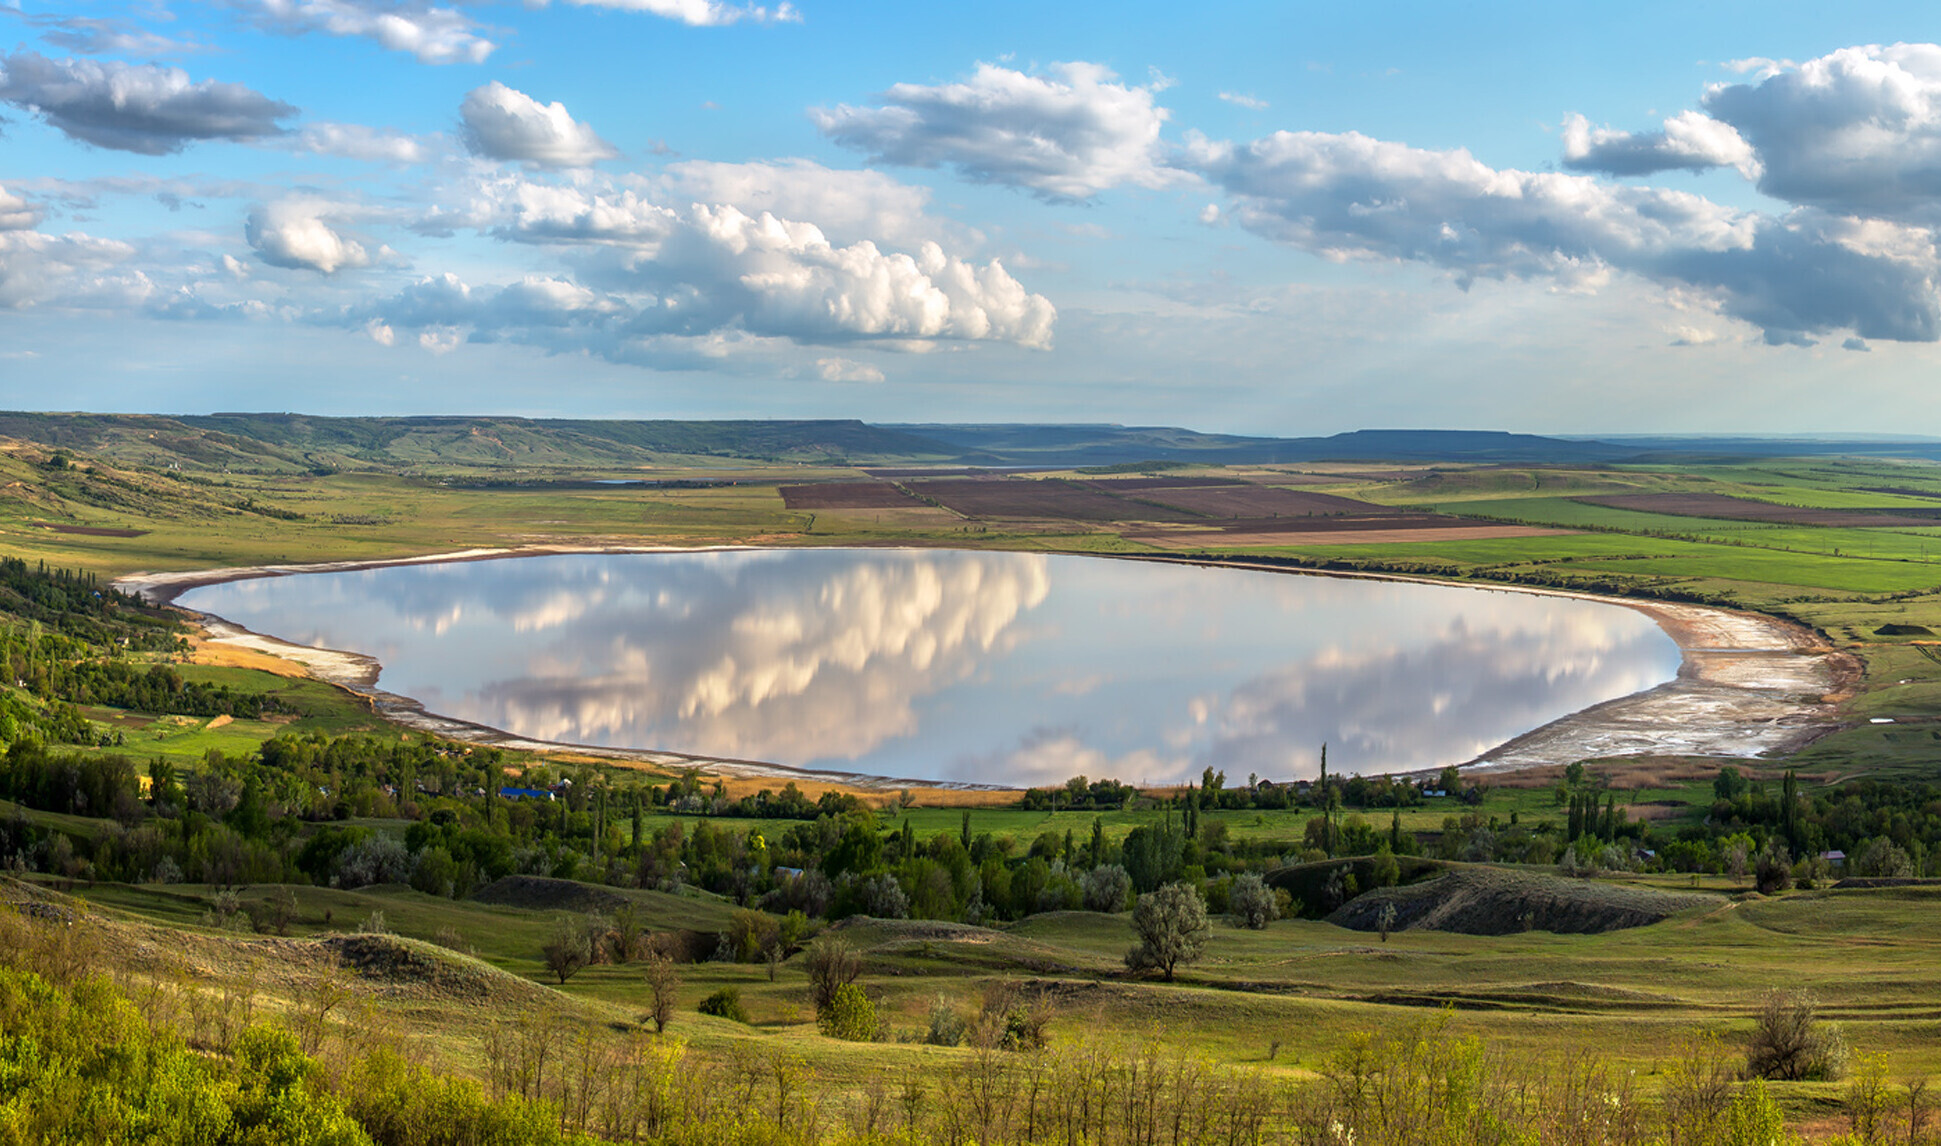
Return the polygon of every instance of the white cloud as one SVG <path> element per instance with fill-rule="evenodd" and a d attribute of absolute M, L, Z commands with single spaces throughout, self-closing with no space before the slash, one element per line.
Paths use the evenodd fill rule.
<path fill-rule="evenodd" d="M 289 199 L 252 210 L 246 222 L 245 237 L 264 262 L 278 267 L 314 270 L 328 275 L 342 268 L 368 266 L 372 258 L 362 244 L 341 234 L 332 226 L 333 204 L 313 199 Z"/>
<path fill-rule="evenodd" d="M 1265 110 L 1270 106 L 1269 102 L 1248 94 L 1222 91 L 1217 94 L 1220 100 L 1251 110 Z"/>
<path fill-rule="evenodd" d="M 50 29 L 41 33 L 41 39 L 64 50 L 90 55 L 107 54 L 148 58 L 203 50 L 205 45 L 189 40 L 172 39 L 124 20 L 21 13 L 19 17 L 31 25 Z"/>
<path fill-rule="evenodd" d="M 175 153 L 194 141 L 217 139 L 247 141 L 282 133 L 278 120 L 297 114 L 297 109 L 238 84 L 211 81 L 192 82 L 182 69 L 78 59 L 50 59 L 28 50 L 0 58 L 0 101 L 34 111 L 69 137 L 101 147 L 152 155 Z"/>
<path fill-rule="evenodd" d="M 326 122 L 305 127 L 297 137 L 296 143 L 302 150 L 317 154 L 364 161 L 406 165 L 422 162 L 427 156 L 426 144 L 418 137 L 362 125 Z"/>
<path fill-rule="evenodd" d="M 654 289 L 662 306 L 642 314 L 641 320 L 670 333 L 692 333 L 692 311 L 720 326 L 736 320 L 754 333 L 787 337 L 806 342 L 857 339 L 926 340 L 992 340 L 1048 349 L 1056 311 L 1044 297 L 1030 294 L 995 260 L 980 267 L 946 255 L 936 243 L 923 243 L 915 255 L 882 251 L 869 241 L 836 248 L 815 225 L 779 219 L 766 213 L 752 217 L 735 208 L 697 205 L 681 216 L 654 256 L 631 267 L 637 282 Z"/>
<path fill-rule="evenodd" d="M 915 241 L 913 253 L 885 250 L 869 239 L 835 244 L 818 225 L 725 204 L 694 203 L 680 209 L 608 183 L 569 186 L 523 178 L 504 177 L 477 183 L 471 201 L 430 219 L 425 226 L 448 230 L 461 225 L 520 242 L 605 248 L 607 254 L 582 262 L 581 282 L 634 302 L 629 330 L 644 335 L 700 336 L 735 327 L 753 335 L 817 343 L 869 340 L 917 350 L 930 340 L 1000 341 L 1033 348 L 1048 348 L 1057 311 L 1047 299 L 1025 290 L 997 259 L 980 265 L 949 254 L 934 240 Z"/>
<path fill-rule="evenodd" d="M 920 167 L 952 166 L 972 181 L 1022 187 L 1050 200 L 1083 200 L 1121 184 L 1163 188 L 1187 177 L 1163 162 L 1160 130 L 1170 112 L 1154 104 L 1155 87 L 1121 85 L 1112 70 L 1089 62 L 1053 64 L 1049 76 L 1034 76 L 984 62 L 967 82 L 932 86 L 898 83 L 881 96 L 882 107 L 812 108 L 811 115 L 821 132 L 839 144 L 871 153 L 874 161 Z"/>
<path fill-rule="evenodd" d="M 28 230 L 0 231 L 0 308 L 15 309 L 39 304 L 99 306 L 108 302 L 101 288 L 124 277 L 109 272 L 132 258 L 135 250 L 128 244 L 78 233 L 55 236 Z"/>
<path fill-rule="evenodd" d="M 662 202 L 728 204 L 752 216 L 766 211 L 781 218 L 813 220 L 835 243 L 846 243 L 868 238 L 881 242 L 906 242 L 935 237 L 952 225 L 925 214 L 932 192 L 876 171 L 831 169 L 805 158 L 737 163 L 694 160 L 670 164 L 655 187 Z"/>
<path fill-rule="evenodd" d="M 1752 74 L 1756 80 L 1762 80 L 1797 65 L 1791 59 L 1776 59 L 1756 56 L 1726 61 L 1722 66 L 1726 70 L 1739 74 Z"/>
<path fill-rule="evenodd" d="M 1616 175 L 1644 175 L 1670 170 L 1700 170 L 1733 166 L 1748 178 L 1757 178 L 1760 167 L 1751 147 L 1732 126 L 1691 110 L 1665 120 L 1661 132 L 1636 133 L 1591 127 L 1585 117 L 1576 114 L 1566 121 L 1563 132 L 1565 166 L 1574 170 L 1603 172 Z"/>
<path fill-rule="evenodd" d="M 1930 44 L 1849 47 L 1766 75 L 1751 84 L 1715 85 L 1703 96 L 1703 107 L 1714 118 L 1732 125 L 1751 144 L 1763 166 L 1759 189 L 1779 199 L 1845 213 L 1936 221 L 1941 193 L 1941 46 Z"/>
<path fill-rule="evenodd" d="M 884 373 L 874 366 L 842 357 L 824 357 L 816 360 L 817 373 L 824 381 L 878 383 L 885 381 Z"/>
<path fill-rule="evenodd" d="M 41 210 L 23 199 L 6 191 L 5 187 L 0 185 L 0 232 L 31 229 L 37 226 L 42 216 Z"/>
<path fill-rule="evenodd" d="M 567 0 L 577 6 L 591 6 L 645 13 L 677 21 L 692 26 L 721 26 L 746 21 L 760 23 L 788 23 L 801 21 L 801 15 L 794 5 L 786 0 L 772 8 L 756 5 L 734 5 L 721 3 L 717 0 Z"/>
<path fill-rule="evenodd" d="M 1782 218 L 1732 210 L 1693 194 L 1603 183 L 1586 176 L 1491 169 L 1464 151 L 1427 151 L 1358 134 L 1280 133 L 1240 146 L 1194 139 L 1187 159 L 1233 196 L 1232 218 L 1250 230 L 1333 260 L 1395 258 L 1451 269 L 1464 283 L 1474 278 L 1541 279 L 1569 289 L 1597 285 L 1610 271 L 1630 272 L 1662 284 L 1691 288 L 1717 300 L 1725 313 L 1760 326 L 1769 342 L 1798 343 L 1808 334 L 1848 328 L 1865 338 L 1930 341 L 1941 336 L 1941 302 L 1936 293 L 1937 259 L 1930 236 L 1919 230 L 1798 210 Z"/>
<path fill-rule="evenodd" d="M 495 81 L 471 91 L 460 106 L 467 145 L 476 154 L 493 159 L 523 162 L 537 166 L 563 168 L 586 167 L 619 154 L 587 124 L 574 120 L 562 103 L 542 104 L 524 93 Z"/>
<path fill-rule="evenodd" d="M 386 0 L 232 0 L 237 6 L 255 14 L 258 23 L 288 36 L 316 32 L 332 35 L 368 38 L 391 50 L 409 53 L 425 64 L 483 63 L 496 46 L 479 32 L 477 23 L 455 8 L 440 8 L 427 3 Z"/>

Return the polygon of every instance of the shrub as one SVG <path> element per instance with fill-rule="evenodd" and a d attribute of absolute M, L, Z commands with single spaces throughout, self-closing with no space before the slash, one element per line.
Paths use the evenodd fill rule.
<path fill-rule="evenodd" d="M 925 1042 L 931 1045 L 954 1047 L 962 1042 L 968 1029 L 968 1024 L 956 1010 L 947 996 L 939 993 L 933 1000 Z"/>
<path fill-rule="evenodd" d="M 1085 873 L 1081 880 L 1082 901 L 1086 910 L 1107 913 L 1116 913 L 1125 910 L 1131 891 L 1131 877 L 1123 866 L 1111 864 L 1096 867 Z"/>
<path fill-rule="evenodd" d="M 888 873 L 882 873 L 863 882 L 859 889 L 861 902 L 865 913 L 875 918 L 886 919 L 904 919 L 908 917 L 909 907 L 907 895 L 895 877 Z"/>
<path fill-rule="evenodd" d="M 1766 996 L 1747 1049 L 1747 1073 L 1753 1077 L 1776 1080 L 1836 1080 L 1844 1073 L 1848 1054 L 1845 1042 L 1838 1028 L 1816 1019 L 1817 1001 L 1804 991 L 1774 991 Z"/>
<path fill-rule="evenodd" d="M 806 970 L 810 981 L 812 1002 L 819 1019 L 829 1011 L 840 988 L 852 984 L 862 970 L 861 958 L 843 937 L 825 935 L 812 944 L 804 958 Z"/>
<path fill-rule="evenodd" d="M 740 999 L 740 991 L 734 987 L 723 987 L 702 1000 L 697 1009 L 701 1014 L 727 1019 L 744 1024 L 749 1021 Z"/>
<path fill-rule="evenodd" d="M 1257 873 L 1247 872 L 1234 879 L 1229 895 L 1229 913 L 1235 926 L 1256 930 L 1265 929 L 1268 923 L 1279 917 L 1279 906 L 1273 892 Z"/>
<path fill-rule="evenodd" d="M 1791 859 L 1787 847 L 1773 839 L 1758 855 L 1755 867 L 1756 889 L 1763 894 L 1775 894 L 1789 890 L 1793 883 L 1793 872 Z"/>
<path fill-rule="evenodd" d="M 1400 864 L 1390 849 L 1385 844 L 1374 856 L 1371 877 L 1371 887 L 1376 888 L 1386 888 L 1395 886 L 1400 881 Z"/>
<path fill-rule="evenodd" d="M 1048 1043 L 1048 1026 L 1053 1013 L 1048 1001 L 1042 993 L 1027 1001 L 1017 983 L 1005 981 L 990 985 L 985 990 L 980 1014 L 975 1025 L 975 1041 L 979 1046 L 1014 1051 L 1043 1049 Z"/>
<path fill-rule="evenodd" d="M 818 1027 L 826 1036 L 851 1041 L 872 1041 L 877 1035 L 877 1020 L 874 1006 L 860 987 L 852 982 L 842 984 L 834 993 L 829 1007 L 818 1016 Z"/>

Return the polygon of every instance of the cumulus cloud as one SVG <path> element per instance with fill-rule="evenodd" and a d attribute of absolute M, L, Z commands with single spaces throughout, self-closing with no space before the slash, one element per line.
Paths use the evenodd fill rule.
<path fill-rule="evenodd" d="M 824 357 L 816 360 L 818 374 L 824 381 L 878 383 L 884 381 L 885 377 L 882 371 L 874 366 L 842 357 Z"/>
<path fill-rule="evenodd" d="M 585 261 L 582 276 L 609 293 L 635 299 L 632 334 L 699 336 L 733 328 L 753 335 L 814 343 L 869 340 L 909 350 L 935 340 L 1000 341 L 1033 348 L 1049 347 L 1057 311 L 1046 298 L 1027 291 L 997 259 L 980 264 L 947 253 L 936 241 L 917 242 L 913 253 L 884 249 L 868 239 L 838 245 L 816 225 L 720 203 L 670 207 L 637 192 L 509 178 L 479 184 L 474 200 L 430 221 L 437 228 L 473 227 L 513 241 L 604 248 L 604 255 Z"/>
<path fill-rule="evenodd" d="M 495 81 L 469 92 L 460 107 L 467 146 L 475 153 L 488 158 L 521 162 L 537 166 L 563 168 L 586 167 L 619 154 L 588 125 L 573 119 L 562 103 L 542 104 L 524 93 Z"/>
<path fill-rule="evenodd" d="M 1217 94 L 1220 100 L 1251 110 L 1266 110 L 1270 105 L 1267 101 L 1248 94 L 1222 91 Z"/>
<path fill-rule="evenodd" d="M 1671 170 L 1701 170 L 1732 166 L 1749 178 L 1757 178 L 1760 169 L 1752 148 L 1732 126 L 1692 110 L 1666 120 L 1661 131 L 1639 133 L 1592 127 L 1584 116 L 1576 115 L 1565 122 L 1563 134 L 1565 166 L 1574 170 L 1603 172 L 1616 175 L 1645 175 Z"/>
<path fill-rule="evenodd" d="M 15 309 L 41 304 L 96 306 L 128 301 L 124 290 L 111 300 L 107 290 L 118 283 L 147 281 L 144 277 L 115 274 L 115 269 L 132 258 L 135 252 L 128 244 L 78 233 L 55 236 L 28 230 L 0 230 L 0 308 Z"/>
<path fill-rule="evenodd" d="M 933 86 L 898 83 L 880 97 L 881 106 L 817 108 L 810 115 L 820 130 L 836 143 L 870 153 L 874 161 L 920 167 L 951 166 L 973 181 L 1025 188 L 1048 200 L 1084 200 L 1119 184 L 1161 188 L 1182 180 L 1183 172 L 1164 164 L 1160 130 L 1170 113 L 1153 102 L 1157 85 L 1131 86 L 1115 82 L 1115 73 L 1097 63 L 1073 62 L 1053 65 L 1049 75 L 1036 76 L 990 64 L 980 64 L 969 81 Z"/>
<path fill-rule="evenodd" d="M 442 8 L 413 0 L 233 0 L 238 6 L 253 13 L 259 24 L 286 35 L 299 35 L 311 32 L 372 39 L 387 49 L 410 53 L 425 64 L 482 63 L 496 46 L 481 34 L 478 25 L 456 8 Z"/>
<path fill-rule="evenodd" d="M 734 5 L 721 3 L 717 0 L 567 0 L 577 6 L 590 6 L 644 13 L 675 20 L 691 26 L 720 26 L 746 21 L 758 23 L 776 22 L 780 23 L 801 22 L 801 16 L 793 4 L 784 0 L 773 8 L 757 5 Z"/>
<path fill-rule="evenodd" d="M 1697 290 L 1717 300 L 1726 313 L 1761 326 L 1769 341 L 1796 342 L 1808 334 L 1849 327 L 1865 338 L 1931 341 L 1941 336 L 1941 303 L 1936 294 L 1937 258 L 1931 236 L 1923 230 L 1802 210 L 1780 218 L 1729 209 L 1694 194 L 1604 183 L 1585 176 L 1490 169 L 1465 151 L 1429 151 L 1359 135 L 1281 132 L 1243 146 L 1193 139 L 1188 160 L 1233 197 L 1232 219 L 1257 233 L 1332 259 L 1392 259 L 1424 262 L 1449 269 L 1460 277 L 1542 279 L 1567 287 L 1594 286 L 1612 271 L 1630 272 L 1664 284 Z"/>
<path fill-rule="evenodd" d="M 421 162 L 428 156 L 425 142 L 419 137 L 362 125 L 325 122 L 305 127 L 296 138 L 297 146 L 310 153 L 364 161 L 407 165 Z"/>
<path fill-rule="evenodd" d="M 8 191 L 0 185 L 0 232 L 31 229 L 38 225 L 42 215 L 40 209 Z"/>
<path fill-rule="evenodd" d="M 314 270 L 327 275 L 347 267 L 362 267 L 371 263 L 371 255 L 361 243 L 340 233 L 332 224 L 333 205 L 322 200 L 290 199 L 259 207 L 248 216 L 245 227 L 245 238 L 265 263 L 284 268 Z"/>
<path fill-rule="evenodd" d="M 862 339 L 919 340 L 995 340 L 1041 349 L 1049 347 L 1056 311 L 1047 299 L 1027 292 L 996 259 L 979 266 L 945 254 L 937 243 L 924 243 L 915 254 L 882 251 L 869 240 L 837 248 L 815 226 L 764 215 L 750 216 L 733 207 L 697 205 L 671 218 L 674 224 L 654 256 L 630 267 L 638 283 L 653 290 L 660 305 L 642 312 L 639 323 L 657 332 L 685 333 L 737 323 L 752 332 L 810 342 Z"/>
<path fill-rule="evenodd" d="M 174 154 L 194 141 L 216 139 L 246 141 L 282 133 L 278 120 L 297 114 L 297 109 L 238 84 L 211 81 L 192 82 L 181 69 L 107 61 L 47 58 L 31 51 L 21 51 L 0 59 L 0 101 L 32 110 L 69 137 L 98 146 L 150 155 Z"/>
<path fill-rule="evenodd" d="M 739 163 L 684 161 L 669 165 L 656 186 L 661 201 L 729 204 L 752 216 L 767 212 L 782 218 L 812 220 L 837 244 L 867 239 L 892 242 L 922 241 L 951 228 L 950 224 L 926 215 L 931 195 L 927 188 L 906 184 L 878 171 L 832 169 L 805 158 Z"/>
<path fill-rule="evenodd" d="M 1703 96 L 1703 107 L 1713 118 L 1731 125 L 1755 150 L 1763 168 L 1758 185 L 1762 192 L 1787 201 L 1852 214 L 1937 221 L 1941 189 L 1941 46 L 1930 44 L 1849 47 L 1793 67 L 1780 67 L 1750 84 L 1715 85 Z"/>

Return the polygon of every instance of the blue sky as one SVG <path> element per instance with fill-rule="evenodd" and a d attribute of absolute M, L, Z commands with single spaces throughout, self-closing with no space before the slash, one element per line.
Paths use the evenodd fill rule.
<path fill-rule="evenodd" d="M 858 417 L 879 421 L 1117 421 L 1289 435 L 1381 426 L 1478 427 L 1554 433 L 1941 430 L 1932 378 L 1941 334 L 1941 52 L 1934 18 L 1912 5 L 1225 4 L 1190 12 L 1176 5 L 723 3 L 718 0 L 553 0 L 549 3 L 296 0 L 99 4 L 0 3 L 0 406 L 37 409 L 517 414 L 616 417 Z"/>

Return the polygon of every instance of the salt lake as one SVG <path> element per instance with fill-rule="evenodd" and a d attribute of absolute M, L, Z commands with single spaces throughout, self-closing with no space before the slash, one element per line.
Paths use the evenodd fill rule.
<path fill-rule="evenodd" d="M 1571 712 L 1660 684 L 1677 674 L 1681 650 L 1651 619 L 1622 605 L 1516 592 L 1043 554 L 926 550 L 796 549 L 575 555 L 409 565 L 236 580 L 189 589 L 178 603 L 288 642 L 366 654 L 382 664 L 378 688 L 419 701 L 428 711 L 540 741 L 679 752 L 886 776 L 1019 786 L 1060 782 L 1076 774 L 1155 784 L 1222 770 L 1230 781 L 1312 777 L 1326 742 L 1332 770 L 1371 773 L 1456 764 Z"/>

